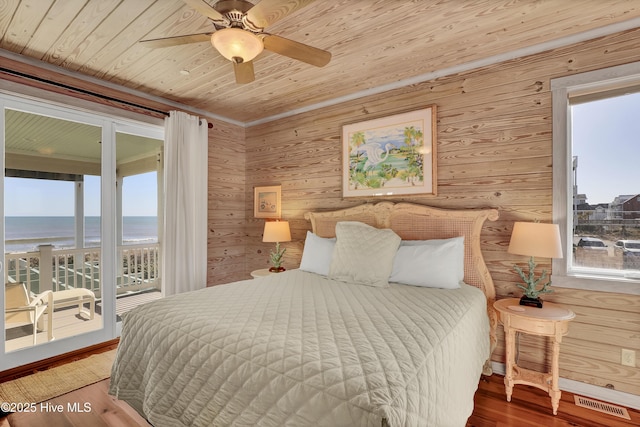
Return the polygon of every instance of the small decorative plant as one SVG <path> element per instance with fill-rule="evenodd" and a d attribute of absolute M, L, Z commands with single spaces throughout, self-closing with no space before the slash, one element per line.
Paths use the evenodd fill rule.
<path fill-rule="evenodd" d="M 535 266 L 534 257 L 530 257 L 528 265 L 529 270 L 527 275 L 521 268 L 514 264 L 514 269 L 516 270 L 526 286 L 519 284 L 516 285 L 524 291 L 524 296 L 522 297 L 530 301 L 539 303 L 541 308 L 541 303 L 539 299 L 539 295 L 554 292 L 550 289 L 551 283 L 551 279 L 540 288 L 538 286 L 540 282 L 544 281 L 547 276 L 547 270 L 543 270 L 541 275 L 537 280 L 535 277 Z M 521 302 L 521 304 L 526 305 Z"/>
<path fill-rule="evenodd" d="M 280 249 L 280 245 L 277 241 L 275 251 L 270 251 L 270 260 L 272 267 L 268 270 L 274 272 L 278 272 L 285 271 L 285 268 L 281 266 L 283 262 L 283 257 L 287 249 L 285 248 Z"/>

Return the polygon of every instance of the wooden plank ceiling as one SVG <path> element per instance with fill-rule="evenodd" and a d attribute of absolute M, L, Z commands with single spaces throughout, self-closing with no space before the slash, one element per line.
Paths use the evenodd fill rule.
<path fill-rule="evenodd" d="M 317 68 L 264 50 L 254 62 L 256 80 L 243 86 L 235 83 L 232 65 L 207 42 L 151 50 L 139 44 L 139 40 L 213 31 L 211 22 L 179 0 L 0 0 L 0 48 L 86 75 L 165 98 L 228 118 L 246 123 L 440 70 L 611 25 L 625 23 L 640 17 L 640 3 L 636 0 L 333 0 L 316 1 L 268 27 L 267 32 L 330 51 L 333 59 L 325 68 Z M 217 0 L 205 0 L 211 5 Z"/>

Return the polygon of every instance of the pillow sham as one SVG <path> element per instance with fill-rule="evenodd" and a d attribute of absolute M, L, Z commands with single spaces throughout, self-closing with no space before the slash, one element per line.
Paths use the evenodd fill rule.
<path fill-rule="evenodd" d="M 390 229 L 379 229 L 360 222 L 344 221 L 336 224 L 336 241 L 329 272 L 329 277 L 336 280 L 364 285 L 379 287 L 386 287 L 392 270 L 394 258 L 402 239 Z"/>
<path fill-rule="evenodd" d="M 318 236 L 310 231 L 307 231 L 301 262 L 299 268 L 301 270 L 326 276 L 329 274 L 329 270 L 331 263 L 333 251 L 336 243 L 336 238 L 323 238 Z"/>
<path fill-rule="evenodd" d="M 439 239 L 420 241 L 402 241 L 395 258 L 391 275 L 389 279 L 390 282 L 406 284 L 416 286 L 450 289 L 458 289 L 464 278 L 464 236 L 448 239 Z"/>

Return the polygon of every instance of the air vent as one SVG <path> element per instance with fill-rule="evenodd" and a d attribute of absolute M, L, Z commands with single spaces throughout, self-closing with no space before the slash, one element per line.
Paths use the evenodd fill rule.
<path fill-rule="evenodd" d="M 621 418 L 628 420 L 631 419 L 626 408 L 583 397 L 581 396 L 574 395 L 576 405 L 582 407 L 594 410 L 603 413 Z"/>

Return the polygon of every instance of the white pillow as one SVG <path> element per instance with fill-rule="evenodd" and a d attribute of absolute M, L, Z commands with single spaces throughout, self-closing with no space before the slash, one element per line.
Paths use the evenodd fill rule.
<path fill-rule="evenodd" d="M 448 239 L 438 239 L 422 241 L 403 241 L 397 252 L 389 281 L 392 282 L 418 286 L 451 289 L 459 288 L 464 278 L 464 236 Z"/>
<path fill-rule="evenodd" d="M 336 280 L 364 285 L 380 287 L 386 287 L 392 270 L 394 258 L 401 241 L 400 237 L 390 229 L 378 229 L 360 222 L 344 221 L 336 224 L 336 235 L 337 239 L 329 271 L 329 277 Z"/>
<path fill-rule="evenodd" d="M 310 231 L 307 231 L 302 258 L 299 268 L 301 270 L 326 276 L 328 275 L 333 253 L 334 247 L 336 243 L 336 238 L 323 238 L 316 235 Z"/>

